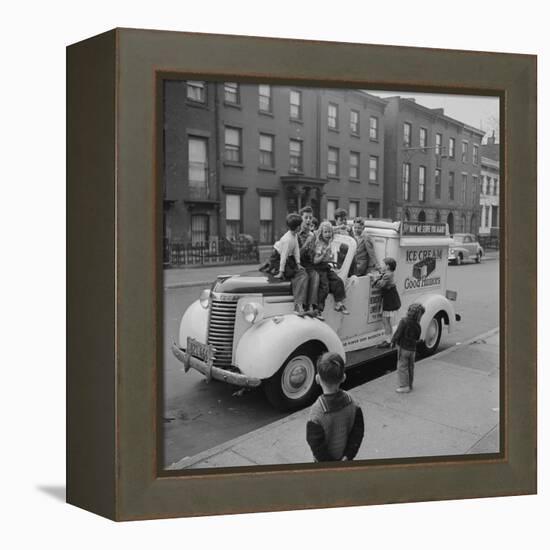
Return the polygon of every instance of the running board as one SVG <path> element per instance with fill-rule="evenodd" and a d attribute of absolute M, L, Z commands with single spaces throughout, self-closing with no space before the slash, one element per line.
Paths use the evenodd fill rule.
<path fill-rule="evenodd" d="M 345 368 L 348 369 L 373 360 L 396 353 L 396 348 L 379 348 L 374 346 L 368 348 L 347 352 L 346 353 L 346 363 Z"/>

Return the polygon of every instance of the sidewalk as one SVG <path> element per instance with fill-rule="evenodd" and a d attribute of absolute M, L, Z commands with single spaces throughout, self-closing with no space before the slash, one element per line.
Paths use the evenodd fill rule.
<path fill-rule="evenodd" d="M 164 289 L 170 289 L 198 286 L 202 286 L 207 287 L 215 280 L 218 275 L 227 274 L 237 274 L 257 269 L 260 263 L 245 265 L 241 264 L 233 265 L 217 265 L 204 267 L 182 268 L 173 268 L 164 270 Z M 499 260 L 499 251 L 487 251 L 482 261 Z"/>
<path fill-rule="evenodd" d="M 468 342 L 456 346 L 417 363 L 415 371 L 415 388 L 411 394 L 399 394 L 395 393 L 396 373 L 391 373 L 351 390 L 351 395 L 362 407 L 365 419 L 365 438 L 356 459 L 378 459 L 487 453 L 499 452 L 499 330 L 495 329 Z M 305 428 L 309 411 L 306 409 L 192 457 L 185 457 L 168 469 L 202 468 L 307 463 L 313 460 L 305 439 Z"/>

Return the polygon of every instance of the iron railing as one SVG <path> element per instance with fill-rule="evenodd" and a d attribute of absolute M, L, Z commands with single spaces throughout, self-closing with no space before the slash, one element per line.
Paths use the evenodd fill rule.
<path fill-rule="evenodd" d="M 499 236 L 497 235 L 478 235 L 478 242 L 485 250 L 489 249 L 493 249 L 498 250 L 500 245 Z"/>
<path fill-rule="evenodd" d="M 207 242 L 187 243 L 175 240 L 164 239 L 164 263 L 166 267 L 180 267 L 198 265 L 209 265 L 233 263 L 259 263 L 259 253 L 258 244 L 250 237 L 246 235 L 242 235 L 236 240 L 229 240 L 224 238 L 218 239 L 213 239 Z"/>

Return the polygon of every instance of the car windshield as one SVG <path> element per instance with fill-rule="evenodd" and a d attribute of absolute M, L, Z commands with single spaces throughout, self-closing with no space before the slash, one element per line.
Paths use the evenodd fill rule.
<path fill-rule="evenodd" d="M 454 235 L 454 240 L 458 243 L 463 243 L 465 239 L 465 236 L 463 235 Z"/>

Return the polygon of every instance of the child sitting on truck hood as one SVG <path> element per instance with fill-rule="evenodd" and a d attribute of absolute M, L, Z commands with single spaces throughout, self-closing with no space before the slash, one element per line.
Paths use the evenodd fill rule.
<path fill-rule="evenodd" d="M 308 278 L 306 273 L 300 262 L 300 250 L 297 235 L 302 223 L 302 217 L 298 214 L 292 213 L 287 216 L 286 222 L 288 230 L 274 245 L 274 249 L 270 258 L 265 264 L 260 267 L 260 271 L 265 271 L 274 275 L 274 278 L 281 279 L 285 278 L 291 280 L 296 313 L 304 314 L 304 305 L 307 299 L 307 292 Z"/>
<path fill-rule="evenodd" d="M 329 221 L 323 221 L 320 226 L 316 236 L 314 258 L 313 262 L 315 267 L 319 274 L 319 284 L 318 307 L 320 312 L 317 316 L 321 316 L 325 303 L 329 288 L 329 279 L 332 279 L 333 283 L 332 288 L 335 302 L 334 309 L 347 316 L 349 313 L 343 302 L 346 296 L 344 284 L 342 280 L 335 274 L 330 264 L 332 257 L 332 251 L 333 227 Z"/>

